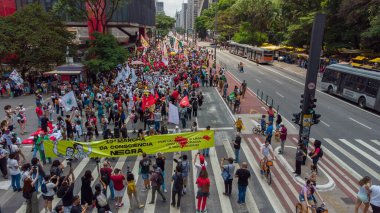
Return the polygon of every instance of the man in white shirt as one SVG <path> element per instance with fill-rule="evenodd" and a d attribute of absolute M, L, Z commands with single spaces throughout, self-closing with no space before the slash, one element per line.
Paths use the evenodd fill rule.
<path fill-rule="evenodd" d="M 380 186 L 378 185 L 372 185 L 370 188 L 370 202 L 372 209 L 373 213 L 380 213 Z"/>

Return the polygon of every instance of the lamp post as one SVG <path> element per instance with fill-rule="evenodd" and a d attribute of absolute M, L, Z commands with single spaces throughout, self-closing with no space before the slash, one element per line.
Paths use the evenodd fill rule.
<path fill-rule="evenodd" d="M 216 53 L 217 43 L 216 39 L 217 35 L 216 37 L 217 31 L 217 5 L 218 1 L 216 1 L 215 4 L 215 14 L 214 29 L 214 58 L 215 70 L 216 68 Z"/>

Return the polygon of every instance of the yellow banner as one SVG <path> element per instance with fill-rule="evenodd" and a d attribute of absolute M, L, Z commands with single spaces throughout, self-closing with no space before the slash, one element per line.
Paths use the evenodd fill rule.
<path fill-rule="evenodd" d="M 149 47 L 149 45 L 145 38 L 143 38 L 145 37 L 141 35 L 140 41 L 143 47 L 145 48 Z"/>
<path fill-rule="evenodd" d="M 158 152 L 174 152 L 196 150 L 212 147 L 214 146 L 214 130 L 208 130 L 206 131 L 193 132 L 185 133 L 148 136 L 144 138 L 109 139 L 105 140 L 88 142 L 64 141 L 66 140 L 56 141 L 44 141 L 45 152 L 46 156 L 54 158 L 59 157 L 63 157 L 69 159 L 78 159 L 90 157 L 125 157 L 129 156 L 140 155 L 144 152 L 148 154 L 154 154 Z"/>

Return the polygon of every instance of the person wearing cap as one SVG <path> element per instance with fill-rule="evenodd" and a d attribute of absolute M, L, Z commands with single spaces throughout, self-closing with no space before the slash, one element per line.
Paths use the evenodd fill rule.
<path fill-rule="evenodd" d="M 202 168 L 204 167 L 207 168 L 207 161 L 205 161 L 205 159 L 203 155 L 199 153 L 197 153 L 194 158 L 193 161 L 193 163 L 197 170 L 197 176 L 195 177 L 198 177 Z M 197 156 L 199 156 L 199 164 L 197 161 Z"/>
<path fill-rule="evenodd" d="M 283 154 L 284 152 L 284 147 L 287 136 L 287 129 L 284 124 L 280 124 L 280 134 L 281 148 L 279 152 L 279 154 Z"/>
<path fill-rule="evenodd" d="M 152 198 L 149 204 L 154 204 L 154 201 L 156 197 L 155 195 L 156 191 L 161 195 L 163 202 L 167 201 L 166 200 L 166 198 L 164 195 L 161 191 L 160 187 L 161 187 L 160 183 L 158 182 L 159 178 L 161 178 L 163 179 L 162 175 L 162 171 L 161 170 L 157 165 L 158 164 L 155 164 L 151 167 L 153 167 L 153 172 L 151 172 L 151 176 L 150 178 L 152 189 Z"/>

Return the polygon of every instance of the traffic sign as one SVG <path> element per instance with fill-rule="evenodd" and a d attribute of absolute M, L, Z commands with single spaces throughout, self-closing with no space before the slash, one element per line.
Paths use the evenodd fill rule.
<path fill-rule="evenodd" d="M 311 83 L 308 83 L 307 87 L 308 85 L 308 89 L 312 90 L 315 89 L 315 85 L 316 86 L 314 82 L 309 82 Z"/>
<path fill-rule="evenodd" d="M 310 114 L 306 114 L 304 115 L 303 116 L 303 126 L 306 127 L 310 127 L 311 125 L 312 119 L 312 115 Z"/>

